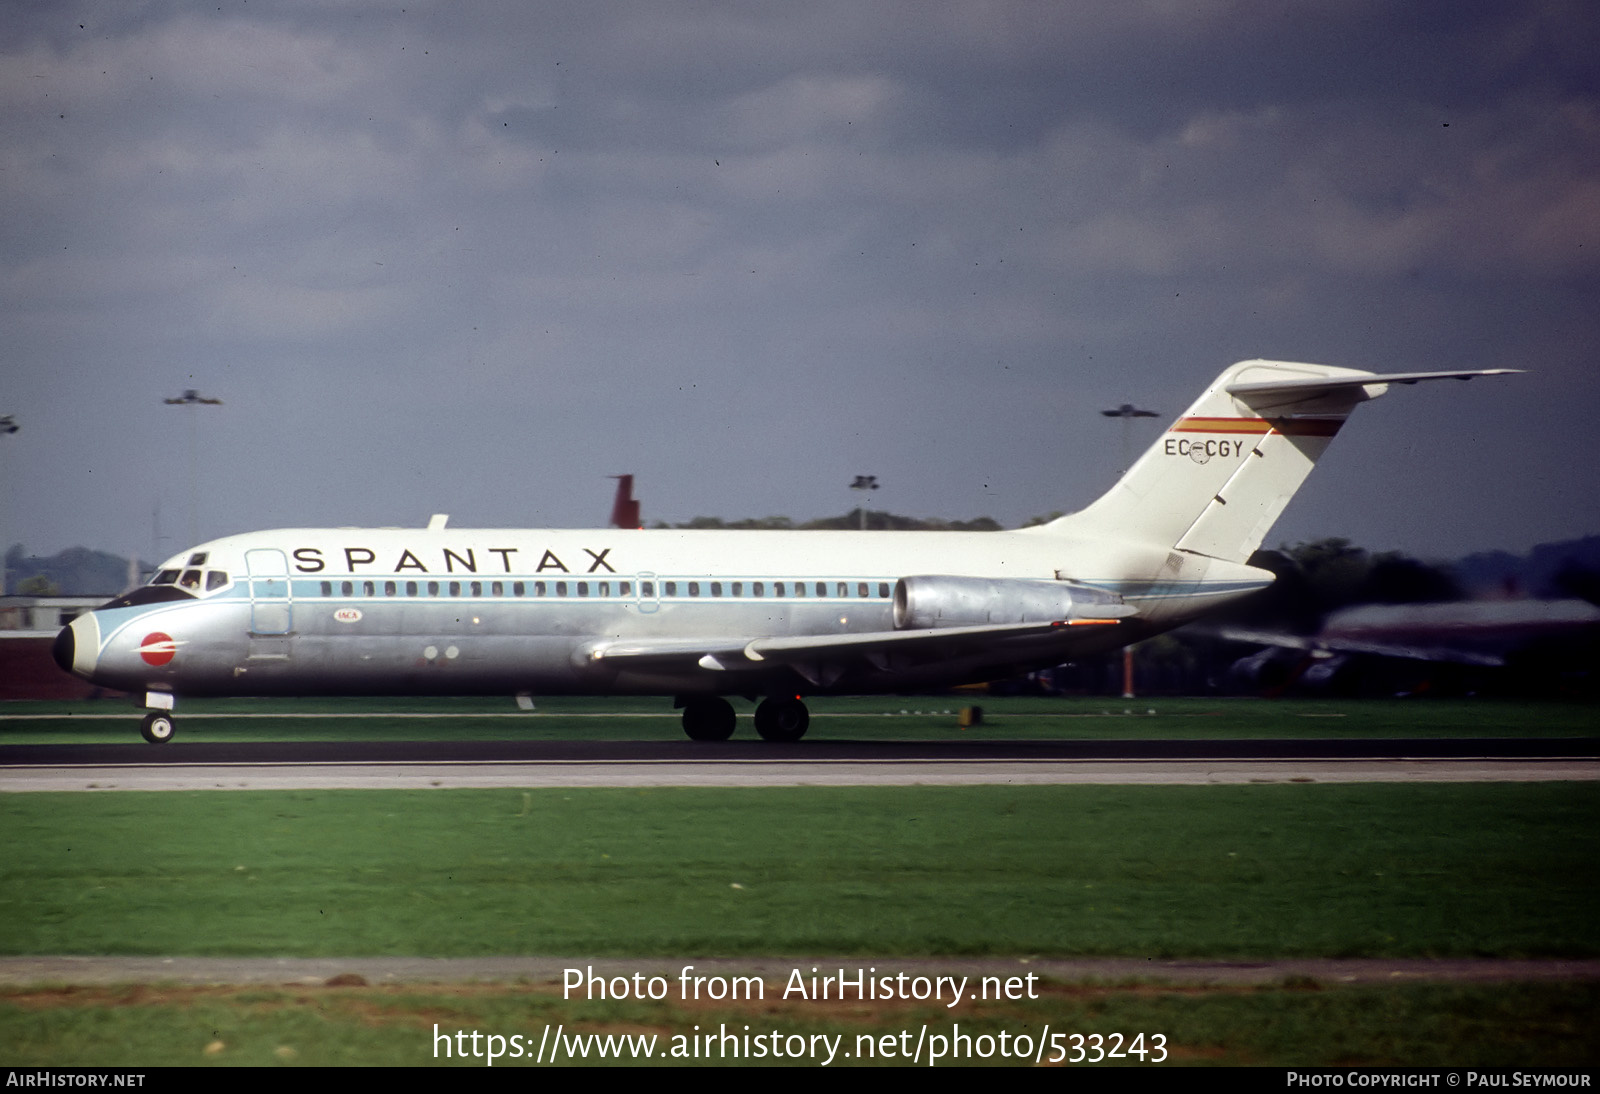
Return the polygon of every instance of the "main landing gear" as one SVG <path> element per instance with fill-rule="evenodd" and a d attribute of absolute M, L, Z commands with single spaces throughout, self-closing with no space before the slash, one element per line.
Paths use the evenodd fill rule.
<path fill-rule="evenodd" d="M 797 697 L 773 697 L 765 700 L 757 707 L 754 717 L 756 729 L 762 738 L 769 741 L 784 742 L 798 741 L 805 735 L 809 724 L 809 713 L 805 704 Z"/>
<path fill-rule="evenodd" d="M 736 727 L 737 717 L 732 705 L 724 698 L 713 696 L 702 696 L 682 700 L 684 730 L 690 738 L 699 741 L 724 741 L 731 737 Z M 764 740 L 786 742 L 798 741 L 804 736 L 809 724 L 809 712 L 803 701 L 796 697 L 772 697 L 763 701 L 755 711 L 754 720 L 757 731 Z"/>
<path fill-rule="evenodd" d="M 722 697 L 712 697 L 689 698 L 683 704 L 682 724 L 686 733 L 691 739 L 699 741 L 725 741 L 731 737 L 736 726 L 736 714 L 730 703 Z"/>

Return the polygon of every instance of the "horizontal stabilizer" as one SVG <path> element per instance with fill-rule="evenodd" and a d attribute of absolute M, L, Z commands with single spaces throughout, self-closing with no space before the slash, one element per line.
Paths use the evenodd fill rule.
<path fill-rule="evenodd" d="M 1448 379 L 1469 380 L 1476 377 L 1517 374 L 1523 370 L 1511 369 L 1484 370 L 1367 374 L 1356 376 L 1338 376 L 1233 384 L 1224 388 L 1228 394 L 1257 409 L 1314 400 L 1325 395 L 1344 393 L 1347 398 L 1354 394 L 1353 389 L 1362 388 L 1364 393 L 1355 397 L 1358 401 L 1380 397 L 1388 384 L 1414 384 L 1422 381 Z"/>

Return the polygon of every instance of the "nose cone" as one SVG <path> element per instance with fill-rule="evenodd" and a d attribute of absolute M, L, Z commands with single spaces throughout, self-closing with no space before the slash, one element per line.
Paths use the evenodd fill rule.
<path fill-rule="evenodd" d="M 52 656 L 59 667 L 66 672 L 72 672 L 75 647 L 75 641 L 71 624 L 60 631 L 52 646 Z"/>
<path fill-rule="evenodd" d="M 57 664 L 64 670 L 89 680 L 95 669 L 99 651 L 99 630 L 98 621 L 92 611 L 78 616 L 59 633 L 53 644 L 52 655 Z"/>

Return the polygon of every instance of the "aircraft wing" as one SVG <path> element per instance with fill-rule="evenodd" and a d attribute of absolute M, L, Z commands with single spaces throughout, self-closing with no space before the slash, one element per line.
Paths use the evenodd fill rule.
<path fill-rule="evenodd" d="M 1218 633 L 1223 639 L 1284 648 L 1333 653 L 1360 654 L 1436 662 L 1445 662 L 1498 668 L 1505 664 L 1504 657 L 1454 646 L 1384 642 L 1343 637 L 1306 636 L 1223 627 Z"/>
<path fill-rule="evenodd" d="M 1072 656 L 1076 637 L 1115 625 L 1121 620 L 1109 617 L 1058 621 L 788 637 L 679 639 L 633 639 L 591 643 L 578 654 L 583 662 L 639 671 L 685 670 L 693 666 L 708 672 L 760 671 L 786 665 L 817 686 L 826 686 L 851 669 L 887 672 L 1003 652 L 1008 658 L 1027 653 L 1030 646 L 1042 652 L 1059 649 L 1062 659 Z"/>

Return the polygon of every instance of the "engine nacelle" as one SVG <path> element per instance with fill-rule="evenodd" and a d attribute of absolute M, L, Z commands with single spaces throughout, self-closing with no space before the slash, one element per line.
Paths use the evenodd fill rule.
<path fill-rule="evenodd" d="M 894 587 L 893 619 L 896 629 L 924 629 L 1028 623 L 1052 623 L 1084 618 L 1122 618 L 1135 613 L 1118 595 L 1100 589 L 1058 580 L 1043 581 L 931 575 L 901 578 Z"/>

